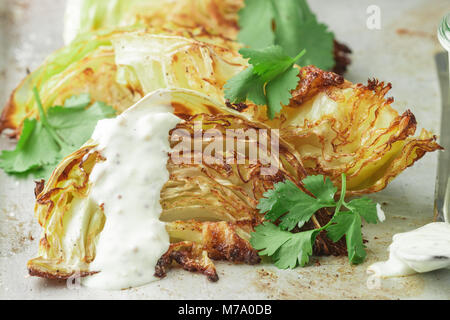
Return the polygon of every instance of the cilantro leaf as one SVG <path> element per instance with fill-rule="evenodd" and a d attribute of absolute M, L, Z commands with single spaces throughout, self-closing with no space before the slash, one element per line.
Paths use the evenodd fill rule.
<path fill-rule="evenodd" d="M 282 229 L 290 231 L 296 227 L 296 226 L 301 227 L 309 220 L 311 219 L 312 215 L 320 209 L 326 206 L 316 199 L 309 196 L 303 193 L 303 199 L 293 206 L 289 208 L 289 212 L 285 216 L 281 217 L 281 221 L 280 226 Z"/>
<path fill-rule="evenodd" d="M 281 269 L 294 268 L 299 265 L 303 267 L 309 262 L 309 257 L 312 255 L 314 242 L 318 233 L 315 229 L 308 231 L 292 234 L 291 238 L 278 249 L 273 256 L 276 266 Z M 285 230 L 280 232 L 286 232 Z"/>
<path fill-rule="evenodd" d="M 225 98 L 233 103 L 245 102 L 247 100 L 253 101 L 256 105 L 267 105 L 268 118 L 273 119 L 280 110 L 282 105 L 287 105 L 292 97 L 291 91 L 295 89 L 299 81 L 299 70 L 293 67 L 296 60 L 300 57 L 305 54 L 305 51 L 300 52 L 294 59 L 284 53 L 282 48 L 278 46 L 273 46 L 268 48 L 260 50 L 250 49 L 241 49 L 240 52 L 245 58 L 249 58 L 250 66 L 246 69 L 229 80 L 225 85 Z"/>
<path fill-rule="evenodd" d="M 245 7 L 239 11 L 239 17 L 238 21 L 241 29 L 238 35 L 238 41 L 247 45 L 255 49 L 259 49 L 267 47 L 274 44 L 275 36 L 272 29 L 273 13 L 273 7 L 272 0 L 245 0 Z M 259 36 L 254 36 L 256 31 Z"/>
<path fill-rule="evenodd" d="M 273 190 L 266 192 L 257 207 L 261 213 L 266 213 L 265 219 L 275 221 L 280 218 L 280 228 L 290 231 L 298 225 L 300 227 L 311 218 L 311 216 L 321 208 L 336 206 L 334 196 L 337 190 L 334 186 L 329 178 L 325 179 L 321 174 L 317 176 L 310 176 L 302 181 L 306 189 L 312 193 L 315 197 L 311 197 L 289 180 L 276 184 Z"/>
<path fill-rule="evenodd" d="M 363 243 L 361 228 L 362 223 L 361 218 L 362 217 L 369 223 L 376 224 L 378 219 L 377 215 L 376 204 L 370 199 L 365 197 L 352 200 L 348 203 L 344 202 L 344 206 L 351 211 L 340 212 L 335 215 L 331 221 L 331 225 L 327 229 L 327 236 L 334 242 L 340 240 L 345 234 L 349 261 L 354 264 L 359 264 L 363 262 L 366 256 L 365 247 Z"/>
<path fill-rule="evenodd" d="M 55 164 L 55 158 L 59 151 L 59 147 L 52 137 L 44 127 L 42 123 L 34 119 L 25 119 L 23 127 L 22 133 L 15 149 L 11 151 L 4 150 L 0 155 L 0 167 L 6 172 L 12 174 L 22 173 L 40 168 L 47 164 Z"/>
<path fill-rule="evenodd" d="M 305 48 L 308 52 L 303 57 L 296 60 L 298 64 L 312 64 L 323 69 L 330 69 L 335 65 L 334 56 L 334 34 L 328 30 L 327 26 L 318 22 L 316 17 L 307 4 L 306 0 L 246 0 L 245 5 L 239 13 L 239 18 L 240 32 L 238 36 L 239 41 L 253 49 L 260 49 L 272 45 L 278 45 L 282 47 L 287 54 L 293 56 L 297 54 L 301 49 Z"/>
<path fill-rule="evenodd" d="M 292 67 L 296 60 L 285 54 L 284 50 L 279 46 L 271 46 L 266 48 L 258 50 L 246 48 L 240 49 L 239 53 L 245 58 L 249 58 L 249 62 L 254 68 L 254 73 L 258 75 L 262 76 L 263 80 L 268 81 L 272 80 L 284 72 Z M 305 55 L 302 51 L 300 55 Z"/>
<path fill-rule="evenodd" d="M 257 207 L 260 211 L 260 213 L 265 213 L 265 219 L 275 221 L 284 214 L 289 211 L 289 207 L 294 206 L 298 202 L 304 199 L 305 194 L 290 180 L 286 180 L 285 182 L 280 182 L 274 185 L 274 188 L 267 191 L 259 201 Z"/>
<path fill-rule="evenodd" d="M 377 210 L 376 207 L 376 203 L 374 202 L 370 199 L 366 197 L 361 198 L 355 199 L 349 202 L 344 204 L 346 208 L 347 208 L 354 213 L 359 215 L 363 217 L 368 223 L 376 224 L 378 220 Z"/>
<path fill-rule="evenodd" d="M 304 48 L 308 51 L 301 59 L 302 64 L 307 65 L 311 64 L 323 69 L 331 69 L 335 65 L 334 56 L 334 35 L 327 30 L 327 26 L 318 22 L 314 14 L 313 14 L 304 0 L 289 0 L 287 1 L 274 1 L 274 17 L 276 26 L 275 31 L 275 43 L 283 47 L 288 54 L 293 55 L 300 50 Z"/>
<path fill-rule="evenodd" d="M 340 212 L 334 216 L 332 220 L 333 223 L 327 228 L 327 236 L 334 242 L 338 242 L 345 234 L 346 238 L 346 241 L 349 261 L 354 264 L 359 264 L 363 262 L 367 254 L 364 249 L 365 247 L 363 243 L 361 228 L 361 218 L 359 214 L 354 214 L 351 212 Z"/>
<path fill-rule="evenodd" d="M 273 189 L 269 189 L 268 191 L 263 194 L 263 198 L 260 199 L 256 207 L 261 213 L 266 214 L 265 218 L 268 220 L 272 220 L 274 221 L 282 215 L 287 212 L 286 208 L 283 200 L 287 200 L 285 195 L 288 191 L 289 187 L 293 192 L 296 192 L 296 186 L 289 179 L 288 181 L 275 184 Z"/>
<path fill-rule="evenodd" d="M 254 232 L 251 237 L 250 242 L 254 249 L 261 250 L 259 255 L 266 255 L 270 256 L 274 255 L 277 250 L 286 242 L 290 239 L 292 234 L 288 232 L 280 230 L 277 226 L 272 223 L 268 222 L 264 222 L 264 223 L 256 227 Z"/>
<path fill-rule="evenodd" d="M 71 108 L 57 106 L 48 109 L 47 116 L 50 124 L 56 131 L 72 149 L 76 150 L 90 138 L 98 120 L 115 116 L 115 110 L 102 102 L 95 102 L 91 107 L 87 108 L 83 107 Z"/>
<path fill-rule="evenodd" d="M 337 191 L 337 187 L 335 187 L 329 177 L 325 177 L 322 175 L 311 175 L 302 180 L 302 181 L 305 186 L 305 188 L 309 191 L 318 199 L 323 203 L 327 203 L 333 206 L 335 203 L 334 198 Z"/>
<path fill-rule="evenodd" d="M 291 68 L 291 69 L 281 74 L 272 81 L 268 83 L 266 88 L 266 92 L 268 100 L 267 106 L 268 118 L 273 119 L 276 114 L 280 112 L 282 108 L 282 105 L 288 105 L 292 96 L 291 91 L 295 89 L 297 86 L 299 79 L 298 74 L 301 71 L 295 68 Z"/>
<path fill-rule="evenodd" d="M 338 201 L 334 201 L 337 190 L 330 179 L 321 175 L 309 176 L 302 181 L 304 187 L 313 197 L 289 180 L 275 184 L 274 188 L 264 193 L 257 206 L 261 213 L 265 213 L 266 222 L 255 228 L 255 232 L 251 233 L 251 242 L 255 249 L 261 250 L 258 254 L 272 256 L 277 267 L 282 268 L 294 268 L 298 264 L 302 266 L 308 263 L 309 257 L 312 253 L 312 247 L 317 236 L 322 231 L 326 231 L 327 236 L 335 243 L 345 236 L 349 261 L 354 264 L 358 264 L 364 261 L 366 254 L 361 231 L 362 217 L 369 223 L 377 223 L 378 216 L 375 203 L 367 198 L 355 199 L 349 202 L 345 202 L 346 184 L 346 176 L 342 173 L 341 195 Z M 294 233 L 289 232 L 296 226 L 302 227 L 319 209 L 335 207 L 335 213 L 328 223 L 316 229 Z M 341 207 L 346 207 L 350 211 L 340 211 Z M 279 222 L 278 226 L 268 221 Z"/>
<path fill-rule="evenodd" d="M 291 233 L 283 230 L 271 223 L 266 222 L 255 228 L 256 233 L 252 233 L 252 236 L 250 242 L 256 250 L 261 250 L 258 254 L 271 256 L 276 266 L 281 269 L 294 268 L 298 266 L 298 265 L 303 266 L 309 262 L 309 258 L 313 250 L 313 245 L 318 233 L 317 229 L 299 233 Z"/>
<path fill-rule="evenodd" d="M 225 97 L 232 102 L 238 103 L 247 101 L 247 99 L 252 101 L 258 105 L 265 105 L 267 101 L 264 90 L 264 83 L 253 70 L 253 66 L 249 66 L 249 67 L 229 80 L 227 82 L 224 87 L 225 89 Z"/>
<path fill-rule="evenodd" d="M 323 24 L 319 24 L 311 21 L 304 24 L 296 36 L 301 40 L 294 42 L 287 38 L 280 36 L 280 40 L 279 45 L 290 48 L 287 52 L 289 54 L 300 48 L 300 49 L 307 48 L 306 54 L 297 63 L 301 63 L 304 65 L 314 65 L 321 69 L 330 70 L 334 67 L 336 63 L 334 59 L 334 43 L 333 41 L 334 37 L 332 33 L 327 31 L 327 27 Z M 311 37 L 312 33 L 316 36 Z"/>
<path fill-rule="evenodd" d="M 77 149 L 89 139 L 96 125 L 97 121 L 115 115 L 114 109 L 101 102 L 97 102 L 88 107 L 90 103 L 90 95 L 82 94 L 84 95 L 74 96 L 66 100 L 65 107 L 55 106 L 48 109 L 46 114 L 44 111 L 36 90 L 35 91 L 36 98 L 38 102 L 40 121 L 33 119 L 26 119 L 24 122 L 22 133 L 16 146 L 15 150 L 9 151 L 4 150 L 0 155 L 0 166 L 5 172 L 19 176 L 30 174 L 37 178 L 46 178 L 56 165 L 61 159 Z"/>

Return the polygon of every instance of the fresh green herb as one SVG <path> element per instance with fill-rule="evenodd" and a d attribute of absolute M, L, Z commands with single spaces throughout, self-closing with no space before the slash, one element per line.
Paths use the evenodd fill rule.
<path fill-rule="evenodd" d="M 272 119 L 281 111 L 282 105 L 287 105 L 292 97 L 291 91 L 295 89 L 299 81 L 299 70 L 293 67 L 294 63 L 311 64 L 323 69 L 331 69 L 335 64 L 333 52 L 334 44 L 334 37 L 324 24 L 318 22 L 305 0 L 246 0 L 244 8 L 239 12 L 239 22 L 241 29 L 237 39 L 251 48 L 240 49 L 240 52 L 244 58 L 249 58 L 249 67 L 228 81 L 225 86 L 225 98 L 232 103 L 240 103 L 248 100 L 253 102 L 257 105 L 266 105 L 268 118 Z"/>
<path fill-rule="evenodd" d="M 292 97 L 291 91 L 295 89 L 299 81 L 299 69 L 293 67 L 295 61 L 305 54 L 305 50 L 301 51 L 294 59 L 285 54 L 283 50 L 280 46 L 272 46 L 261 50 L 250 49 L 244 48 L 239 51 L 243 57 L 249 59 L 250 66 L 246 69 L 229 80 L 225 86 L 225 98 L 233 103 L 245 102 L 247 100 L 253 101 L 256 105 L 267 105 L 267 112 L 270 119 L 274 118 L 276 113 L 280 112 L 282 105 L 287 105 Z"/>
<path fill-rule="evenodd" d="M 263 224 L 256 227 L 256 232 L 252 233 L 251 242 L 252 246 L 257 250 L 261 250 L 258 254 L 263 255 L 271 256 L 276 266 L 281 269 L 294 268 L 299 265 L 304 266 L 309 262 L 309 258 L 312 254 L 314 241 L 319 232 L 316 230 L 312 230 L 304 232 L 294 233 L 283 230 L 272 223 L 268 222 L 264 222 Z"/>
<path fill-rule="evenodd" d="M 238 36 L 239 41 L 253 49 L 261 49 L 273 45 L 280 45 L 288 55 L 294 56 L 304 48 L 308 51 L 304 56 L 296 60 L 298 64 L 308 65 L 311 64 L 323 69 L 331 69 L 335 64 L 333 49 L 334 49 L 334 36 L 332 32 L 328 31 L 327 26 L 318 22 L 316 17 L 307 4 L 306 0 L 245 0 L 245 6 L 239 13 L 239 18 L 240 32 Z"/>
<path fill-rule="evenodd" d="M 19 176 L 30 174 L 36 177 L 47 177 L 48 174 L 61 159 L 77 149 L 89 139 L 95 127 L 98 120 L 114 116 L 115 112 L 113 108 L 101 102 L 95 102 L 88 108 L 91 103 L 90 95 L 86 94 L 71 97 L 65 101 L 65 107 L 55 106 L 50 108 L 45 112 L 39 97 L 37 89 L 35 87 L 34 92 L 39 111 L 39 121 L 35 119 L 25 119 L 21 136 L 14 151 L 3 151 L 0 155 L 0 166 L 5 172 Z"/>
<path fill-rule="evenodd" d="M 267 191 L 259 202 L 258 207 L 261 213 L 265 213 L 266 222 L 256 227 L 251 236 L 251 244 L 257 250 L 261 250 L 258 254 L 271 256 L 276 266 L 283 269 L 294 268 L 298 265 L 303 266 L 308 263 L 316 237 L 322 231 L 326 231 L 327 235 L 333 242 L 338 242 L 345 234 L 349 261 L 354 264 L 362 263 L 366 257 L 361 230 L 362 217 L 368 223 L 377 223 L 377 216 L 376 203 L 367 198 L 358 198 L 349 202 L 345 202 L 346 184 L 346 175 L 342 174 L 342 185 L 340 198 L 337 202 L 334 200 L 337 189 L 329 178 L 325 178 L 321 175 L 307 177 L 302 181 L 305 189 L 312 195 L 306 193 L 289 180 L 276 184 L 273 189 Z M 296 233 L 289 232 L 297 226 L 300 228 L 321 208 L 334 208 L 335 212 L 333 218 L 325 225 L 320 228 Z M 341 211 L 341 207 L 345 207 L 349 211 Z M 274 222 L 280 222 L 276 226 Z"/>

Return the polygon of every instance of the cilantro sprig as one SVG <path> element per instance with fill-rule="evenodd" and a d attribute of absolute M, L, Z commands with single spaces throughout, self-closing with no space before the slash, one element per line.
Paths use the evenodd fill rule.
<path fill-rule="evenodd" d="M 245 5 L 239 13 L 239 18 L 240 32 L 238 36 L 239 41 L 249 47 L 255 49 L 260 49 L 275 45 L 280 45 L 288 55 L 294 56 L 304 48 L 308 51 L 304 56 L 296 60 L 296 63 L 306 65 L 312 64 L 322 69 L 331 69 L 335 64 L 333 49 L 334 49 L 334 34 L 330 32 L 325 24 L 319 23 L 315 15 L 311 10 L 305 0 L 245 0 Z"/>
<path fill-rule="evenodd" d="M 334 56 L 334 34 L 328 31 L 327 26 L 318 22 L 305 0 L 245 0 L 245 6 L 239 11 L 239 18 L 240 32 L 237 39 L 249 48 L 239 50 L 244 58 L 249 58 L 249 67 L 228 81 L 225 86 L 225 98 L 232 103 L 241 103 L 248 100 L 260 106 L 267 106 L 267 115 L 269 119 L 274 119 L 275 115 L 281 111 L 282 105 L 287 105 L 292 97 L 291 91 L 295 89 L 299 81 L 299 69 L 293 68 L 293 64 L 311 64 L 323 69 L 330 69 L 335 65 Z"/>
<path fill-rule="evenodd" d="M 15 149 L 11 151 L 2 151 L 0 155 L 0 167 L 7 173 L 18 176 L 25 176 L 30 174 L 37 178 L 47 178 L 56 164 L 65 156 L 76 150 L 89 139 L 98 121 L 115 115 L 115 109 L 101 102 L 96 102 L 91 105 L 91 96 L 87 94 L 76 95 L 69 98 L 65 101 L 64 106 L 52 106 L 45 113 L 38 91 L 35 87 L 33 91 L 37 103 L 39 114 L 39 119 L 25 119 L 21 135 Z"/>
<path fill-rule="evenodd" d="M 282 105 L 288 105 L 292 96 L 291 91 L 295 89 L 299 81 L 299 69 L 293 67 L 294 63 L 306 53 L 304 49 L 294 58 L 286 55 L 280 46 L 272 46 L 267 48 L 259 50 L 244 48 L 239 51 L 244 58 L 248 58 L 250 66 L 246 69 L 229 80 L 225 85 L 225 98 L 233 103 L 240 103 L 249 100 L 258 105 L 267 105 L 267 113 L 269 118 L 273 119 L 278 112 L 280 112 Z"/>
<path fill-rule="evenodd" d="M 276 184 L 273 189 L 266 192 L 257 207 L 261 213 L 265 214 L 266 221 L 255 228 L 255 232 L 251 234 L 251 245 L 262 255 L 271 256 L 276 266 L 282 269 L 293 268 L 299 265 L 304 266 L 308 263 L 313 251 L 313 246 L 317 236 L 320 232 L 325 231 L 328 237 L 334 242 L 339 241 L 345 235 L 349 262 L 355 264 L 362 263 L 366 256 L 365 246 L 363 242 L 361 227 L 362 219 L 369 223 L 378 223 L 376 203 L 366 197 L 354 199 L 348 202 L 345 201 L 346 185 L 346 177 L 343 173 L 342 178 L 341 194 L 338 201 L 334 200 L 337 190 L 329 178 L 325 178 L 321 175 L 309 176 L 302 181 L 305 188 L 310 194 L 306 193 L 289 180 Z M 334 208 L 334 217 L 325 225 L 316 229 L 294 233 L 290 232 L 297 226 L 300 228 L 312 218 L 313 214 L 323 208 Z M 347 211 L 340 211 L 344 207 Z M 279 222 L 277 226 L 274 222 Z"/>

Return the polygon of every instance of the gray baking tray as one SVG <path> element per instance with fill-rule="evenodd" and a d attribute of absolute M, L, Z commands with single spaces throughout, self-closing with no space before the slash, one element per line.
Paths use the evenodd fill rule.
<path fill-rule="evenodd" d="M 363 232 L 367 241 L 368 259 L 363 265 L 350 266 L 345 257 L 313 258 L 310 266 L 293 270 L 279 270 L 269 265 L 246 266 L 217 263 L 220 280 L 216 283 L 209 283 L 204 276 L 177 270 L 171 271 L 165 279 L 141 288 L 115 292 L 93 290 L 61 282 L 27 277 L 26 261 L 36 255 L 40 229 L 33 216 L 34 196 L 33 192 L 34 184 L 32 180 L 16 180 L 0 171 L 0 298 L 7 299 L 272 299 L 450 299 L 450 271 L 446 270 L 420 275 L 376 281 L 366 274 L 367 265 L 388 258 L 387 248 L 394 233 L 407 231 L 432 221 L 434 188 L 437 160 L 437 153 L 427 155 L 413 167 L 408 169 L 389 185 L 387 189 L 370 197 L 382 204 L 388 218 L 383 224 L 364 226 Z M 450 10 L 449 0 L 376 1 L 381 13 L 381 30 L 367 29 L 367 9 L 374 1 L 341 0 L 337 1 L 315 0 L 309 2 L 321 21 L 326 22 L 335 33 L 338 39 L 353 49 L 353 62 L 345 78 L 355 82 L 366 82 L 369 77 L 391 82 L 393 86 L 392 94 L 396 100 L 394 105 L 401 113 L 409 107 L 416 116 L 420 126 L 439 132 L 440 99 L 438 81 L 433 58 L 435 53 L 442 50 L 436 38 L 436 29 L 441 17 Z M 0 104 L 4 105 L 12 90 L 27 73 L 37 67 L 50 52 L 62 46 L 62 34 L 65 0 L 0 0 Z M 15 143 L 4 136 L 0 140 L 0 149 L 13 148 Z"/>

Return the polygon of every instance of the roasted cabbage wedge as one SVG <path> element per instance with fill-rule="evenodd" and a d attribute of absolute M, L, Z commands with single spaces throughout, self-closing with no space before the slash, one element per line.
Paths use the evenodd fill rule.
<path fill-rule="evenodd" d="M 164 26 L 168 24 L 173 24 L 183 28 L 193 28 L 200 27 L 213 34 L 220 35 L 232 39 L 236 38 L 238 30 L 238 12 L 243 6 L 243 0 L 138 0 L 68 0 L 65 18 L 65 26 L 64 39 L 67 44 L 74 40 L 78 35 L 105 28 L 112 28 L 135 25 L 154 26 Z"/>
<path fill-rule="evenodd" d="M 427 153 L 442 149 L 436 141 L 437 137 L 423 128 L 418 137 L 414 137 L 417 124 L 415 117 L 409 109 L 400 115 L 391 105 L 395 99 L 386 96 L 392 86 L 376 80 L 369 80 L 367 85 L 353 84 L 335 73 L 323 71 L 312 66 L 301 68 L 301 79 L 288 106 L 284 107 L 279 117 L 271 121 L 266 118 L 266 107 L 259 107 L 251 104 L 235 106 L 252 119 L 263 122 L 271 127 L 280 129 L 280 135 L 297 150 L 308 174 L 323 174 L 330 177 L 334 183 L 339 184 L 341 173 L 347 173 L 347 193 L 353 195 L 377 192 L 385 188 L 389 182 L 404 170 Z"/>
<path fill-rule="evenodd" d="M 120 112 L 124 111 L 148 93 L 156 89 L 165 88 L 184 88 L 197 90 L 206 94 L 219 101 L 223 101 L 222 87 L 229 78 L 243 69 L 246 63 L 237 51 L 238 45 L 232 41 L 208 34 L 199 29 L 131 29 L 108 31 L 100 31 L 85 36 L 49 56 L 40 67 L 25 78 L 12 94 L 0 118 L 0 131 L 11 128 L 15 136 L 19 136 L 24 119 L 38 116 L 38 110 L 32 89 L 37 86 L 44 108 L 55 105 L 64 105 L 64 101 L 73 95 L 89 92 L 93 100 L 105 102 Z"/>
<path fill-rule="evenodd" d="M 279 157 L 269 151 L 264 161 L 260 159 L 254 164 L 248 159 L 249 153 L 228 152 L 223 159 L 243 156 L 245 161 L 240 164 L 227 162 L 215 163 L 204 161 L 198 164 L 184 164 L 174 163 L 171 156 L 167 166 L 170 178 L 161 191 L 161 203 L 163 210 L 161 220 L 167 222 L 167 230 L 173 242 L 168 252 L 160 259 L 155 274 L 163 277 L 174 260 L 188 270 L 205 272 L 211 280 L 217 280 L 217 273 L 210 259 L 231 261 L 237 263 L 258 263 L 260 259 L 257 253 L 248 242 L 250 232 L 263 219 L 256 209 L 257 201 L 274 183 L 288 179 L 296 183 L 307 175 L 295 150 L 281 139 L 279 150 Z M 105 159 L 95 148 L 95 142 L 89 141 L 79 150 L 65 158 L 55 170 L 46 184 L 37 184 L 35 213 L 43 231 L 39 246 L 38 257 L 28 262 L 29 274 L 51 278 L 67 278 L 76 274 L 85 276 L 97 271 L 89 269 L 89 265 L 95 258 L 96 239 L 101 232 L 106 219 L 101 205 L 95 204 L 89 197 L 91 188 L 89 176 L 95 165 Z M 159 90 L 152 95 L 164 94 L 168 105 L 172 105 L 176 114 L 185 120 L 176 127 L 173 133 L 180 132 L 194 137 L 194 124 L 201 122 L 203 130 L 215 129 L 225 136 L 228 129 L 269 129 L 264 125 L 248 121 L 232 110 L 229 114 L 200 114 L 201 109 L 226 109 L 225 106 L 216 105 L 208 98 L 186 90 L 171 90 L 163 92 Z M 275 161 L 278 169 L 270 175 L 262 175 L 261 170 L 270 164 Z M 236 136 L 232 143 L 243 143 L 246 151 L 250 142 L 246 137 Z M 262 154 L 264 143 L 257 141 L 258 152 Z M 207 148 L 211 141 L 205 138 L 201 150 Z M 176 139 L 171 138 L 172 148 L 177 145 Z M 269 140 L 272 133 L 268 130 Z"/>

